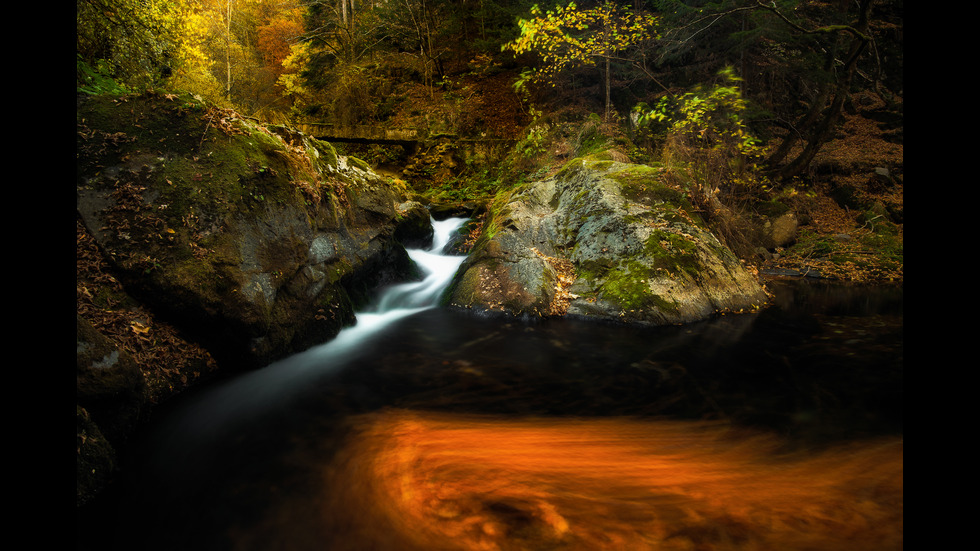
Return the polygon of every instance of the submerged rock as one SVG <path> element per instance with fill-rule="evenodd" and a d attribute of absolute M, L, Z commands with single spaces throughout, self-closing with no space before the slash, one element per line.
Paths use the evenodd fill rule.
<path fill-rule="evenodd" d="M 558 175 L 516 191 L 507 205 L 497 212 L 460 270 L 450 296 L 450 304 L 461 307 L 504 311 L 516 315 L 545 316 L 564 315 L 652 324 L 673 324 L 703 320 L 720 311 L 739 311 L 764 305 L 768 297 L 755 276 L 707 229 L 682 190 L 669 187 L 660 180 L 658 168 L 589 158 L 572 160 Z"/>

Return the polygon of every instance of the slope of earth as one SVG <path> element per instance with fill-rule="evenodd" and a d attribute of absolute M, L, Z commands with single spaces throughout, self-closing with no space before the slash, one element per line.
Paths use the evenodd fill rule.
<path fill-rule="evenodd" d="M 797 241 L 761 266 L 764 273 L 817 276 L 849 281 L 870 282 L 898 282 L 903 280 L 903 209 L 904 197 L 902 121 L 901 106 L 887 108 L 882 100 L 872 93 L 855 95 L 851 108 L 843 112 L 843 123 L 834 139 L 824 146 L 812 164 L 808 186 L 801 186 L 788 200 L 800 219 L 800 230 Z"/>

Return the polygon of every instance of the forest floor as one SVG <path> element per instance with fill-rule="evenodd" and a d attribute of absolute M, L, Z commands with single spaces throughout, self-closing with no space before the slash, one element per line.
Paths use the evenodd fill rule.
<path fill-rule="evenodd" d="M 762 272 L 870 283 L 902 282 L 903 278 L 903 207 L 904 197 L 901 105 L 887 106 L 883 100 L 870 92 L 855 95 L 843 113 L 843 122 L 834 139 L 826 143 L 793 190 L 778 197 L 797 213 L 800 225 L 797 243 L 776 252 L 771 259 L 746 259 Z M 445 171 L 436 167 L 421 175 L 419 190 L 435 201 L 489 200 L 497 190 L 523 179 L 553 175 L 569 158 L 552 153 L 575 141 L 576 136 L 560 136 L 557 122 L 542 141 L 539 154 L 528 154 L 527 127 L 531 120 L 511 86 L 513 74 L 502 73 L 491 78 L 460 79 L 448 94 L 432 94 L 420 86 L 403 92 L 411 96 L 414 118 L 403 114 L 393 125 L 418 126 L 420 116 L 451 113 L 459 129 L 484 129 L 495 137 L 516 140 L 516 151 L 500 159 L 495 170 L 468 172 L 460 165 Z M 542 107 L 550 120 L 586 120 L 589 105 L 572 103 Z M 385 176 L 404 178 L 397 163 Z M 886 169 L 890 177 L 883 179 L 875 176 L 876 169 Z M 616 130 L 605 129 L 601 134 L 616 135 Z M 377 166 L 377 160 L 367 156 L 369 161 Z"/>
<path fill-rule="evenodd" d="M 204 348 L 185 339 L 177 328 L 161 320 L 129 296 L 113 273 L 113 269 L 83 224 L 76 219 L 76 298 L 77 316 L 89 322 L 96 329 L 131 355 L 144 374 L 148 399 L 152 403 L 160 403 L 191 386 L 196 380 L 219 369 L 217 363 Z"/>
<path fill-rule="evenodd" d="M 771 270 L 783 270 L 839 280 L 874 283 L 903 282 L 903 206 L 904 200 L 902 128 L 900 119 L 891 121 L 883 102 L 875 96 L 867 94 L 855 98 L 853 108 L 844 113 L 844 122 L 836 138 L 824 146 L 812 165 L 809 184 L 790 200 L 801 220 L 798 241 L 759 268 Z M 876 167 L 889 170 L 890 179 L 875 177 Z"/>

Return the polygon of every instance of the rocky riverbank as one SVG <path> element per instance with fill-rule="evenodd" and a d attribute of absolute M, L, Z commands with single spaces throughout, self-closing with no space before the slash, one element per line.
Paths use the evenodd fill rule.
<path fill-rule="evenodd" d="M 267 126 L 189 96 L 149 93 L 136 96 L 79 96 L 77 103 L 77 335 L 79 504 L 87 499 L 112 469 L 112 449 L 152 406 L 217 368 L 242 369 L 254 368 L 329 339 L 354 321 L 353 312 L 382 283 L 413 278 L 413 266 L 401 243 L 431 239 L 428 210 L 358 161 L 338 156 L 330 145 L 283 127 Z"/>
<path fill-rule="evenodd" d="M 431 240 L 430 212 L 402 182 L 379 176 L 362 161 L 341 155 L 330 145 L 286 127 L 267 125 L 186 95 L 151 93 L 129 96 L 77 97 L 77 174 L 76 183 L 78 504 L 89 502 L 111 479 L 116 467 L 116 451 L 157 405 L 216 372 L 259 367 L 329 339 L 354 321 L 354 312 L 379 285 L 417 276 L 404 248 Z M 902 264 L 901 178 L 862 177 L 875 167 L 855 166 L 852 179 L 832 181 L 826 194 L 784 192 L 770 203 L 781 208 L 744 219 L 751 227 L 737 252 L 704 221 L 676 179 L 666 178 L 662 166 L 624 162 L 621 155 L 600 151 L 561 161 L 549 175 L 500 193 L 488 206 L 477 202 L 439 206 L 448 215 L 475 214 L 469 239 L 455 246 L 470 252 L 445 300 L 451 307 L 537 318 L 564 316 L 650 325 L 689 323 L 727 312 L 746 312 L 762 307 L 769 299 L 757 271 L 831 277 L 854 274 L 901 280 Z"/>

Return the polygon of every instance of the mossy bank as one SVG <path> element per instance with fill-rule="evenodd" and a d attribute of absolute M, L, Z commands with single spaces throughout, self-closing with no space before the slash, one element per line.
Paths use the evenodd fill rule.
<path fill-rule="evenodd" d="M 91 444 L 99 430 L 112 434 L 108 441 L 116 444 L 126 431 L 97 426 L 121 411 L 138 418 L 142 405 L 157 402 L 178 385 L 217 365 L 226 370 L 255 368 L 327 340 L 354 321 L 354 311 L 379 284 L 413 277 L 413 266 L 401 242 L 431 239 L 428 210 L 361 163 L 338 155 L 330 145 L 284 127 L 268 126 L 189 96 L 149 92 L 122 96 L 77 96 L 76 175 L 79 312 L 79 363 L 79 440 Z M 110 330 L 101 320 L 124 310 L 133 314 L 120 336 L 139 334 L 141 346 L 162 348 L 165 333 L 187 343 L 176 348 L 202 350 L 207 359 L 179 374 L 167 358 L 146 357 L 136 366 L 117 352 L 126 348 Z M 126 390 L 110 396 L 98 389 L 100 380 L 126 381 Z M 126 377 L 104 377 L 106 372 L 126 365 Z M 155 381 L 157 371 L 171 374 L 163 384 Z"/>
<path fill-rule="evenodd" d="M 267 126 L 185 96 L 153 93 L 129 97 L 81 97 L 78 102 L 77 208 L 80 219 L 124 278 L 131 292 L 201 335 L 237 361 L 256 366 L 333 335 L 351 320 L 352 309 L 380 279 L 404 276 L 410 265 L 395 237 L 415 219 L 426 216 L 416 205 L 405 203 L 405 195 L 361 164 L 338 156 L 330 145 L 286 128 Z"/>

